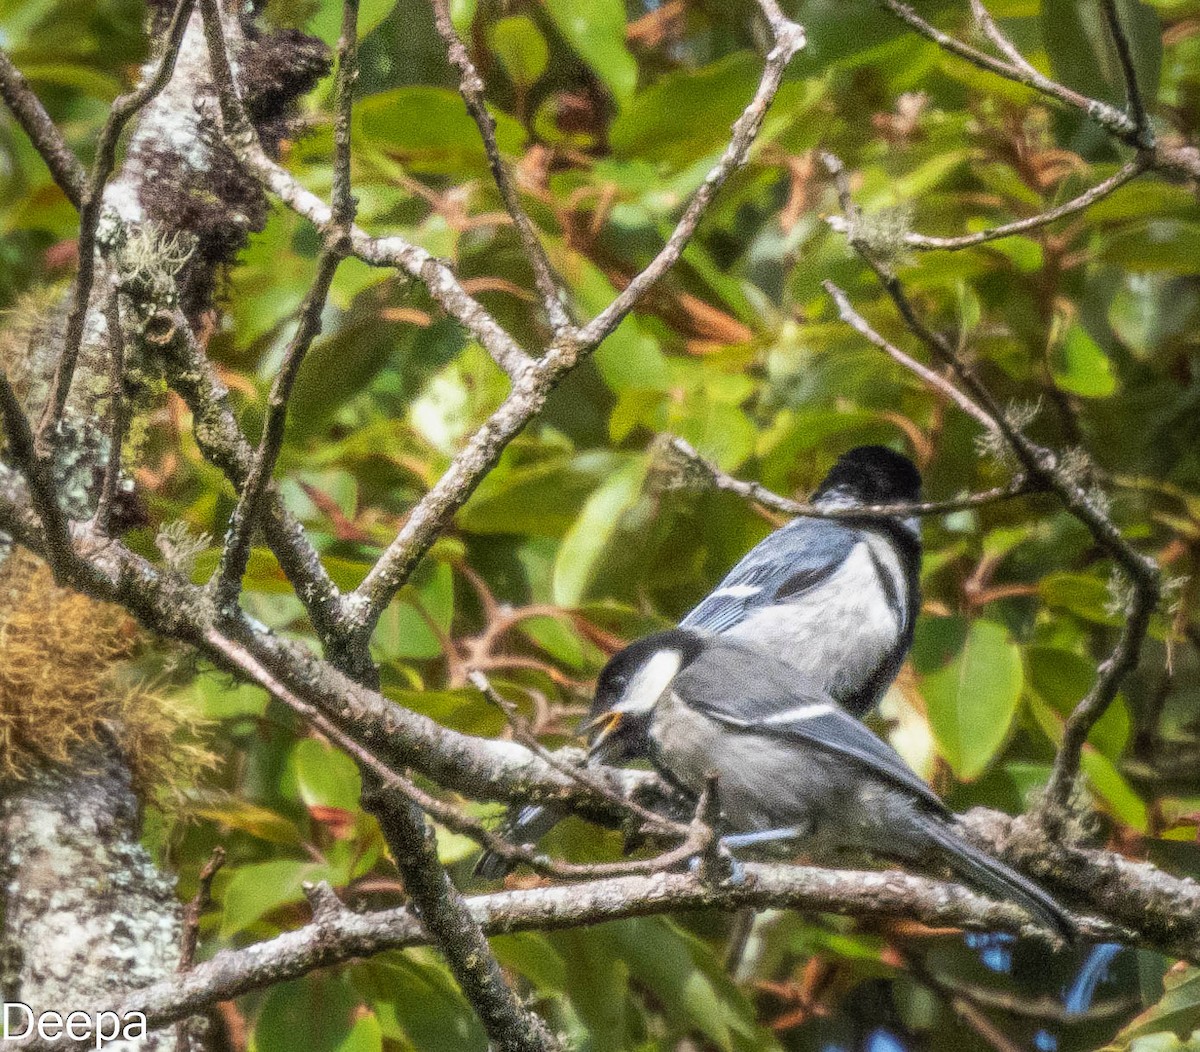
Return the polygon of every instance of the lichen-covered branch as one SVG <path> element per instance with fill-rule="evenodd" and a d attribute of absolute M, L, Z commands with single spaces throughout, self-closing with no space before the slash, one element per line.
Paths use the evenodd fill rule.
<path fill-rule="evenodd" d="M 911 232 L 906 233 L 903 240 L 907 246 L 923 250 L 955 251 L 1035 230 L 1085 210 L 1146 171 L 1151 163 L 1150 154 L 1139 152 L 1112 175 L 1069 201 L 1032 216 L 967 235 L 940 237 Z M 831 222 L 832 227 L 845 231 L 840 222 Z"/>

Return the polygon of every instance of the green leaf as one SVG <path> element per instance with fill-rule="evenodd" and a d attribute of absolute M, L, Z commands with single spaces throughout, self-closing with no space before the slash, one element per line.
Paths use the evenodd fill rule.
<path fill-rule="evenodd" d="M 537 81 L 547 69 L 549 58 L 549 49 L 544 39 L 532 20 L 522 14 L 499 19 L 491 28 L 489 35 L 490 43 L 513 82 L 523 89 Z"/>
<path fill-rule="evenodd" d="M 302 800 L 307 806 L 322 805 L 353 811 L 357 806 L 361 788 L 359 773 L 353 761 L 344 753 L 315 739 L 307 738 L 297 743 L 291 752 L 297 785 Z"/>
<path fill-rule="evenodd" d="M 607 86 L 620 107 L 624 107 L 632 97 L 637 81 L 637 64 L 625 45 L 626 20 L 624 0 L 545 0 L 546 10 L 564 38 Z"/>
<path fill-rule="evenodd" d="M 232 799 L 223 802 L 218 806 L 189 808 L 189 815 L 216 823 L 229 829 L 240 831 L 267 842 L 288 846 L 296 846 L 303 842 L 294 822 L 275 812 L 247 801 Z"/>
<path fill-rule="evenodd" d="M 222 901 L 221 938 L 226 939 L 248 928 L 267 914 L 282 906 L 300 901 L 303 897 L 302 885 L 307 881 L 317 881 L 328 877 L 327 868 L 319 863 L 290 860 L 275 860 L 238 867 L 226 886 Z"/>
<path fill-rule="evenodd" d="M 1077 323 L 1070 326 L 1063 338 L 1054 350 L 1052 358 L 1052 369 L 1055 382 L 1062 389 L 1081 396 L 1098 398 L 1110 396 L 1115 392 L 1117 385 L 1110 361 L 1103 351 L 1082 326 Z"/>
<path fill-rule="evenodd" d="M 349 1052 L 364 1052 L 373 1046 L 360 1044 L 348 1044 L 352 1034 L 351 1020 L 356 1004 L 350 985 L 344 977 L 332 972 L 323 972 L 307 976 L 301 980 L 275 985 L 267 992 L 255 1023 L 253 1048 L 258 1052 L 293 1052 L 300 1047 L 309 1052 L 334 1052 L 345 1048 Z"/>
<path fill-rule="evenodd" d="M 341 0 L 323 0 L 318 11 L 308 22 L 307 30 L 317 36 L 331 47 L 335 47 L 339 39 L 343 7 Z M 397 0 L 360 0 L 357 24 L 357 34 L 360 39 L 384 21 L 396 6 Z"/>
<path fill-rule="evenodd" d="M 383 1046 L 383 1036 L 382 1029 L 378 1020 L 373 1014 L 361 1015 L 354 1023 L 348 1034 L 336 1047 L 336 1052 L 382 1052 Z"/>
<path fill-rule="evenodd" d="M 1186 970 L 1181 976 L 1173 977 L 1169 974 L 1166 979 L 1166 991 L 1157 1003 L 1138 1015 L 1118 1033 L 1109 1047 L 1113 1049 L 1126 1049 L 1134 1039 L 1156 1033 L 1171 1032 L 1185 1039 L 1200 1026 L 1200 969 L 1192 967 Z M 1163 1047 L 1178 1047 L 1183 1052 L 1183 1046 L 1168 1046 Z"/>
<path fill-rule="evenodd" d="M 442 643 L 424 616 L 412 603 L 397 599 L 389 605 L 380 618 L 371 642 L 372 653 L 376 660 L 385 663 L 403 659 L 426 660 L 440 656 L 442 652 Z"/>
<path fill-rule="evenodd" d="M 383 151 L 417 171 L 455 174 L 461 178 L 464 169 L 486 170 L 488 162 L 477 128 L 456 91 L 428 86 L 410 86 L 369 96 L 356 107 L 356 125 L 361 136 L 371 146 Z M 492 112 L 496 123 L 496 141 L 502 153 L 518 154 L 525 139 L 525 130 L 517 120 L 501 112 Z"/>
<path fill-rule="evenodd" d="M 617 530 L 621 517 L 640 496 L 648 468 L 647 459 L 639 457 L 618 470 L 589 497 L 577 519 L 560 544 L 554 567 L 553 586 L 554 602 L 561 606 L 574 607 L 582 601 L 601 557 Z"/>
<path fill-rule="evenodd" d="M 1016 712 L 1022 688 L 1023 674 L 1020 652 L 1002 625 L 980 619 L 971 624 L 963 649 L 948 666 L 924 678 L 923 689 L 931 726 L 943 756 L 958 778 L 968 781 L 978 777 L 997 754 L 1005 740 Z"/>

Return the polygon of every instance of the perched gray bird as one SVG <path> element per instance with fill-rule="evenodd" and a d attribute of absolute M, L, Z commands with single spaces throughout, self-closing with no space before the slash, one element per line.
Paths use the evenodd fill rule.
<path fill-rule="evenodd" d="M 730 834 L 722 839 L 729 849 L 780 842 L 823 858 L 845 849 L 863 850 L 922 866 L 942 865 L 984 892 L 1016 903 L 1057 934 L 1072 939 L 1074 924 L 1055 900 L 1033 882 L 970 844 L 957 830 L 955 816 L 890 746 L 837 704 L 820 683 L 802 676 L 758 645 L 688 629 L 677 629 L 642 638 L 613 657 L 600 674 L 592 708 L 592 754 L 606 764 L 647 757 L 664 777 L 691 796 L 698 796 L 710 772 L 715 773 L 722 820 Z"/>
<path fill-rule="evenodd" d="M 875 705 L 893 681 L 909 649 L 920 601 L 919 582 L 921 543 L 918 519 L 910 517 L 820 519 L 801 517 L 776 530 L 749 552 L 705 599 L 680 621 L 680 627 L 701 629 L 758 643 L 817 683 L 849 712 L 861 717 Z M 919 501 L 922 479 L 910 459 L 883 446 L 861 446 L 841 456 L 813 495 L 811 503 L 820 508 L 839 509 Z"/>
<path fill-rule="evenodd" d="M 798 518 L 777 530 L 754 547 L 681 622 L 682 626 L 754 641 L 797 670 L 855 716 L 865 715 L 880 699 L 894 679 L 910 647 L 919 606 L 920 530 L 917 518 L 892 516 L 884 518 Z M 839 509 L 914 502 L 921 497 L 921 476 L 910 459 L 884 446 L 858 446 L 840 457 L 810 499 L 818 508 Z M 537 842 L 562 818 L 562 812 L 538 804 L 521 808 L 501 832 L 514 843 Z M 501 877 L 510 865 L 496 854 L 484 852 L 475 873 L 488 879 Z"/>

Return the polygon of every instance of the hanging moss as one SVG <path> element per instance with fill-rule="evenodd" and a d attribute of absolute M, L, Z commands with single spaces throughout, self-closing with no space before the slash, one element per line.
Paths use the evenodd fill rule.
<path fill-rule="evenodd" d="M 48 566 L 26 552 L 17 549 L 0 567 L 0 780 L 23 780 L 45 765 L 72 765 L 90 746 L 115 742 L 126 756 L 139 796 L 164 801 L 193 785 L 206 769 L 215 767 L 215 757 L 196 742 L 201 728 L 151 684 L 130 680 L 126 669 L 145 643 L 139 627 L 121 608 L 99 602 L 55 584 Z"/>

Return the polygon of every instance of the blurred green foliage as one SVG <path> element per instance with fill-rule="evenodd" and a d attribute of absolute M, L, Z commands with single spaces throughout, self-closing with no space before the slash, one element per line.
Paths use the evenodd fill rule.
<path fill-rule="evenodd" d="M 976 427 L 838 322 L 819 281 L 836 280 L 886 336 L 915 351 L 873 278 L 822 220 L 837 204 L 814 153 L 833 150 L 854 173 L 854 195 L 883 242 L 908 229 L 952 236 L 1057 205 L 1117 169 L 1118 151 L 1091 123 L 937 50 L 862 0 L 809 0 L 794 12 L 809 32 L 745 168 L 729 181 L 681 261 L 512 445 L 382 620 L 373 645 L 388 696 L 465 732 L 500 735 L 503 720 L 463 683 L 467 664 L 482 664 L 554 744 L 569 737 L 593 676 L 617 642 L 674 622 L 774 523 L 734 496 L 679 485 L 656 453 L 655 436 L 678 433 L 726 470 L 789 494 L 807 492 L 839 452 L 859 442 L 889 442 L 916 455 L 933 499 L 1004 482 L 1012 468 L 976 443 Z M 1083 763 L 1102 837 L 1200 878 L 1200 690 L 1197 561 L 1200 556 L 1200 212 L 1193 189 L 1146 177 L 1057 226 L 959 253 L 894 254 L 907 285 L 933 325 L 957 337 L 1003 403 L 1038 408 L 1030 431 L 1061 450 L 1088 449 L 1080 478 L 1104 486 L 1120 526 L 1181 582 L 1157 617 L 1142 666 L 1093 733 Z M 585 1049 L 861 1049 L 883 1028 L 909 1049 L 987 1048 L 950 1007 L 946 989 L 983 990 L 993 1023 L 1024 1048 L 1044 1029 L 1068 1048 L 1172 1049 L 1200 1026 L 1200 981 L 1155 957 L 1125 953 L 1084 1017 L 1051 1023 L 1010 1007 L 1067 985 L 1079 959 L 1019 946 L 1012 974 L 992 972 L 957 939 L 830 918 L 769 915 L 760 922 L 734 979 L 724 966 L 729 917 L 632 920 L 588 930 L 497 938 L 497 953 L 552 1024 Z M 486 80 L 500 143 L 579 316 L 594 315 L 653 255 L 725 143 L 758 78 L 763 37 L 749 1 L 455 0 L 452 14 Z M 886 702 L 880 726 L 958 809 L 977 804 L 1020 811 L 1043 784 L 1066 716 L 1086 690 L 1121 618 L 1111 567 L 1077 523 L 1045 497 L 925 519 L 924 611 L 910 665 Z M 279 470 L 287 503 L 308 527 L 340 586 L 357 584 L 420 495 L 505 394 L 507 379 L 419 287 L 351 261 L 339 269 L 322 335 L 302 373 Z M 301 882 L 326 878 L 353 904 L 394 904 L 401 892 L 377 828 L 359 809 L 354 766 L 258 693 L 201 670 L 173 671 L 181 702 L 211 720 L 226 765 L 182 815 L 156 815 L 146 836 L 189 894 L 213 845 L 228 848 L 202 952 L 265 938 L 305 922 Z M 546 344 L 531 278 L 423 0 L 364 0 L 354 163 L 360 222 L 374 233 L 399 232 L 452 263 L 463 282 L 527 348 Z M 485 1037 L 433 951 L 408 951 L 312 976 L 239 1001 L 254 1050 L 484 1049 Z M 132 78 L 146 48 L 135 0 L 0 0 L 0 38 L 86 160 L 110 101 Z M 278 205 L 222 286 L 223 322 L 210 342 L 252 434 L 319 249 L 312 230 Z M 15 125 L 0 119 L 0 307 L 20 311 L 20 294 L 68 274 L 76 217 Z M 1165 135 L 1194 135 L 1200 118 L 1200 0 L 1120 0 L 1143 88 Z M 988 6 L 1033 63 L 1075 88 L 1121 104 L 1119 71 L 1093 2 L 997 0 Z M 157 523 L 179 521 L 221 537 L 232 494 L 190 441 L 177 403 L 147 419 L 141 478 Z M 331 177 L 331 82 L 318 89 L 284 160 L 306 185 L 327 195 Z M 312 634 L 270 553 L 251 558 L 247 608 L 268 626 L 307 639 Z M 264 17 L 336 38 L 338 0 L 269 0 Z M 553 834 L 549 847 L 573 859 L 613 856 L 618 838 L 572 820 Z M 472 844 L 442 831 L 442 857 L 469 887 Z M 971 35 L 967 4 L 918 4 L 938 24 Z M 216 565 L 213 551 L 198 560 L 198 580 Z M 153 527 L 133 540 L 152 552 Z"/>

